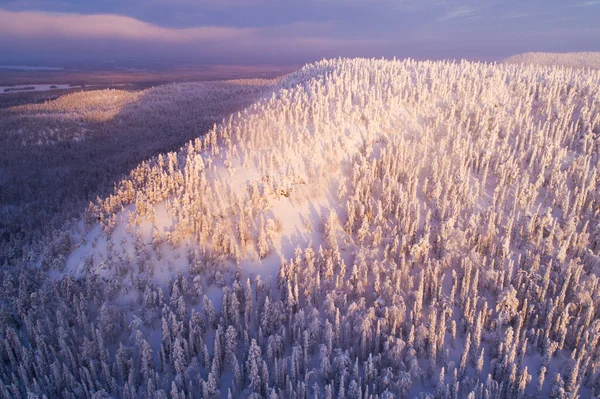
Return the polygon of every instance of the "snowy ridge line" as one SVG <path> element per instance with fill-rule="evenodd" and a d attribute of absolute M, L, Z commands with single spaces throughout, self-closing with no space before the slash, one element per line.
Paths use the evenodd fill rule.
<path fill-rule="evenodd" d="M 581 52 L 559 53 L 548 53 L 532 52 L 512 56 L 505 59 L 503 63 L 512 64 L 517 64 L 534 65 L 554 67 L 587 68 L 594 70 L 600 69 L 600 52 Z"/>
<path fill-rule="evenodd" d="M 172 164 L 168 168 L 175 168 L 178 164 L 183 170 L 191 166 L 194 170 L 185 172 L 185 176 L 193 176 L 205 170 L 207 183 L 212 190 L 221 190 L 214 203 L 227 203 L 227 201 L 236 201 L 235 196 L 244 195 L 246 190 L 264 190 L 264 185 L 268 184 L 266 197 L 286 197 L 288 191 L 306 184 L 306 159 L 316 153 L 331 152 L 338 145 L 346 152 L 339 152 L 334 159 L 327 159 L 327 164 L 337 170 L 341 164 L 349 164 L 353 156 L 365 142 L 377 140 L 373 137 L 368 137 L 369 132 L 357 131 L 338 138 L 332 137 L 324 142 L 320 140 L 314 141 L 314 131 L 310 131 L 310 121 L 300 132 L 296 127 L 282 125 L 269 119 L 268 112 L 281 112 L 282 108 L 290 107 L 294 101 L 305 101 L 317 93 L 307 92 L 306 88 L 294 90 L 293 85 L 282 81 L 279 86 L 283 88 L 248 109 L 230 117 L 225 123 L 215 127 L 203 140 L 197 139 L 180 152 L 177 160 L 175 153 L 167 154 L 167 158 Z M 249 158 L 263 151 L 273 151 L 273 142 L 268 137 L 260 137 L 253 141 L 251 148 L 244 148 L 245 143 L 241 137 L 231 137 L 227 129 L 241 131 L 236 123 L 251 125 L 255 123 L 261 124 L 263 117 L 275 125 L 282 131 L 289 131 L 296 145 L 299 141 L 309 142 L 308 151 L 304 151 L 301 157 L 283 146 L 290 144 L 279 139 L 275 139 L 276 148 L 285 150 L 281 157 L 282 161 L 278 168 L 263 164 L 272 160 L 255 159 L 248 162 Z M 319 78 L 306 79 L 301 77 L 298 81 L 310 86 L 322 78 L 324 83 L 328 77 L 325 69 L 313 71 Z M 311 197 L 320 207 L 324 205 L 320 201 L 329 189 L 323 191 L 325 187 L 318 187 L 319 193 L 313 186 Z M 128 216 L 109 211 L 113 222 L 119 216 L 124 224 L 129 220 Z M 155 161 L 164 168 L 167 161 L 162 155 Z M 186 184 L 185 189 L 191 190 L 196 196 L 199 188 Z M 404 110 L 399 108 L 400 114 L 395 116 L 396 119 L 406 115 Z M 223 217 L 223 209 L 217 209 L 218 217 Z M 308 173 L 314 174 L 314 166 L 310 165 Z M 131 181 L 126 181 L 127 189 L 131 189 Z M 134 212 L 136 218 L 143 217 L 139 212 Z M 124 199 L 117 196 L 108 201 Z M 161 229 L 168 229 L 167 224 L 161 225 Z M 361 114 L 361 123 L 364 123 L 365 116 Z M 240 254 L 233 253 L 235 261 Z M 330 200 L 327 207 L 335 206 Z M 112 206 L 127 206 L 126 202 L 121 204 Z M 212 169 L 205 168 L 208 162 Z M 180 213 L 174 207 L 174 214 Z M 266 221 L 273 224 L 273 218 Z M 298 79 L 291 75 L 288 79 Z M 342 153 L 344 160 L 338 159 Z M 167 210 L 170 203 L 167 198 Z M 333 140 L 344 140 L 338 143 Z M 299 174 L 294 170 L 300 169 Z M 251 150 L 255 154 L 248 154 Z"/>

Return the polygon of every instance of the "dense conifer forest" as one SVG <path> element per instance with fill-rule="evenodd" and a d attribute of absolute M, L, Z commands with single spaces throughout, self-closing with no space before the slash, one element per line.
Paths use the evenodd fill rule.
<path fill-rule="evenodd" d="M 367 398 L 591 398 L 600 393 L 600 71 L 555 66 L 360 59 L 335 59 L 308 65 L 271 86 L 259 85 L 250 90 L 257 98 L 253 105 L 228 115 L 205 134 L 200 130 L 177 151 L 162 153 L 140 163 L 107 194 L 92 201 L 82 215 L 29 251 L 5 257 L 0 317 L 0 396 L 45 398 Z M 90 108 L 75 111 L 66 98 L 49 105 L 27 107 L 14 127 L 34 125 L 38 114 L 53 122 L 20 136 L 23 145 L 58 145 L 95 139 L 77 125 Z M 93 113 L 101 123 L 113 123 L 139 133 L 156 124 L 157 113 L 173 112 L 163 127 L 182 139 L 192 127 L 185 119 L 191 111 L 169 104 L 170 94 L 157 104 L 130 100 L 139 93 L 117 95 L 112 101 L 131 104 L 121 120 L 100 106 Z M 195 94 L 190 85 L 151 89 L 184 94 L 179 101 Z M 149 141 L 160 135 L 154 126 Z"/>
<path fill-rule="evenodd" d="M 45 236 L 61 233 L 65 223 L 80 216 L 90 202 L 111 193 L 115 183 L 141 162 L 160 153 L 175 148 L 200 135 L 232 112 L 238 111 L 250 105 L 267 90 L 271 90 L 275 82 L 267 80 L 239 80 L 237 81 L 173 84 L 137 91 L 117 90 L 113 89 L 86 91 L 64 95 L 52 100 L 0 109 L 0 265 L 18 258 L 27 252 L 40 250 L 27 247 L 37 244 Z"/>

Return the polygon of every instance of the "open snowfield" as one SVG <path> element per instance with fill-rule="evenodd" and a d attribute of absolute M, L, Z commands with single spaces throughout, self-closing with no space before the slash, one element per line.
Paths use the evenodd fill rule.
<path fill-rule="evenodd" d="M 34 91 L 40 91 L 63 90 L 72 87 L 68 84 L 37 84 L 35 85 L 8 86 L 0 86 L 0 95 L 4 95 L 12 93 L 16 93 Z"/>
<path fill-rule="evenodd" d="M 341 59 L 313 63 L 255 92 L 257 100 L 175 151 L 161 154 L 139 164 L 108 195 L 91 203 L 85 214 L 29 261 L 40 268 L 17 279 L 7 273 L 2 284 L 12 301 L 0 314 L 8 327 L 0 348 L 0 396 L 46 395 L 50 397 L 209 398 L 230 397 L 307 398 L 461 398 L 596 397 L 600 393 L 600 71 L 531 65 Z M 113 120 L 117 114 L 141 115 L 168 112 L 184 117 L 187 111 L 151 91 L 143 95 L 156 101 L 139 101 L 140 93 L 97 93 L 114 99 L 97 107 L 67 105 L 68 98 L 49 107 L 28 106 L 24 117 L 72 122 Z M 68 129 L 63 134 L 41 135 L 58 143 L 92 140 L 93 135 Z M 179 104 L 206 87 L 176 85 L 152 90 L 179 93 Z M 38 136 L 28 135 L 21 145 L 34 145 Z"/>

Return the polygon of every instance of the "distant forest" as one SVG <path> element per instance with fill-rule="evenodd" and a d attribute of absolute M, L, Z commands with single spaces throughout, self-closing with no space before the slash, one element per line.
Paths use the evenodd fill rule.
<path fill-rule="evenodd" d="M 79 217 L 90 202 L 111 192 L 115 182 L 141 162 L 159 153 L 173 149 L 202 134 L 226 116 L 249 105 L 275 84 L 265 80 L 173 84 L 139 91 L 108 90 L 76 92 L 46 102 L 0 109 L 0 264 L 20 258 L 29 245 L 40 242 L 42 238 L 63 228 L 63 224 L 73 218 Z"/>

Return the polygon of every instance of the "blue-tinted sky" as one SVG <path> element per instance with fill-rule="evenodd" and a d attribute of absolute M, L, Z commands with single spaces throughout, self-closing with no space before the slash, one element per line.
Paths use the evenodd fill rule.
<path fill-rule="evenodd" d="M 529 51 L 600 51 L 600 0 L 316 0 L 0 0 L 0 64 L 29 63 L 60 65 L 75 62 L 97 63 L 111 61 L 122 63 L 166 62 L 178 63 L 296 64 L 326 57 L 349 56 L 434 58 L 459 58 L 497 60 L 511 54 Z"/>

